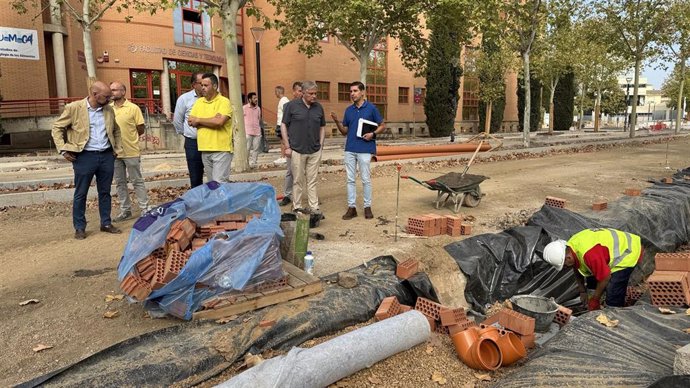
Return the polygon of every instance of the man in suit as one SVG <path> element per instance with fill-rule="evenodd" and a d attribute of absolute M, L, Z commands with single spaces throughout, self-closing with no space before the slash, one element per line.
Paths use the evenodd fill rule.
<path fill-rule="evenodd" d="M 116 123 L 113 109 L 109 104 L 112 93 L 107 84 L 97 81 L 91 86 L 89 95 L 85 99 L 68 104 L 53 125 L 52 134 L 56 147 L 62 156 L 73 165 L 74 174 L 73 225 L 75 229 L 75 238 L 79 240 L 86 238 L 86 219 L 85 215 L 87 194 L 92 180 L 96 176 L 100 222 L 100 230 L 107 233 L 122 233 L 119 229 L 113 226 L 111 220 L 111 198 L 110 194 L 114 171 L 114 164 L 117 154 L 122 152 L 120 130 Z"/>

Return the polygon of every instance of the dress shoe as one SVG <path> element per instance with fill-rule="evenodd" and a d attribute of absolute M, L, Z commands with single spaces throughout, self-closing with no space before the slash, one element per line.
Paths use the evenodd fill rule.
<path fill-rule="evenodd" d="M 75 239 L 80 240 L 82 240 L 86 238 L 86 234 L 84 230 L 79 230 L 79 229 L 75 231 Z"/>
<path fill-rule="evenodd" d="M 349 220 L 355 217 L 357 217 L 357 212 L 355 207 L 348 207 L 348 209 L 347 211 L 342 217 L 343 220 Z"/>
<path fill-rule="evenodd" d="M 279 203 L 279 206 L 285 206 L 293 202 L 289 196 L 285 196 Z"/>
<path fill-rule="evenodd" d="M 365 207 L 364 210 L 365 215 L 365 219 L 372 219 L 374 216 L 372 212 L 370 207 Z"/>
<path fill-rule="evenodd" d="M 115 227 L 111 224 L 112 225 L 101 226 L 100 229 L 103 232 L 114 234 L 120 234 L 121 232 L 121 230 Z"/>

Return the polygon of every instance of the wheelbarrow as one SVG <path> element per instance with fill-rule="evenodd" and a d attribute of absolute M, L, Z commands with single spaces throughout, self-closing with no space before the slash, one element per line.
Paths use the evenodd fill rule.
<path fill-rule="evenodd" d="M 445 206 L 448 201 L 452 200 L 454 207 L 453 209 L 456 214 L 462 205 L 473 208 L 479 205 L 483 195 L 479 186 L 483 181 L 490 178 L 485 176 L 462 173 L 452 172 L 424 182 L 411 176 L 401 176 L 401 178 L 411 180 L 429 189 L 437 192 L 437 196 L 435 204 L 436 209 L 440 209 L 442 205 Z"/>

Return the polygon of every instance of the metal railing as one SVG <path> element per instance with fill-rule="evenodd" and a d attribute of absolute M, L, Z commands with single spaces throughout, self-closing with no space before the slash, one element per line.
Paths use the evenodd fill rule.
<path fill-rule="evenodd" d="M 54 98 L 40 99 L 18 100 L 4 100 L 0 102 L 0 115 L 4 118 L 20 118 L 46 116 L 60 114 L 67 103 L 83 99 L 83 97 L 69 97 L 65 98 Z"/>
<path fill-rule="evenodd" d="M 139 106 L 143 111 L 148 111 L 150 114 L 155 115 L 163 114 L 162 102 L 158 99 L 148 98 L 133 98 L 129 101 Z"/>

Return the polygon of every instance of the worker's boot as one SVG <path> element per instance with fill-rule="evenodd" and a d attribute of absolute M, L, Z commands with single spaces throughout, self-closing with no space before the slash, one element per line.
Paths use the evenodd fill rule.
<path fill-rule="evenodd" d="M 365 207 L 364 209 L 365 219 L 372 219 L 374 217 L 372 212 L 371 207 Z"/>
<path fill-rule="evenodd" d="M 347 211 L 342 217 L 343 220 L 349 220 L 355 217 L 357 217 L 357 212 L 355 207 L 348 207 L 348 209 Z"/>

